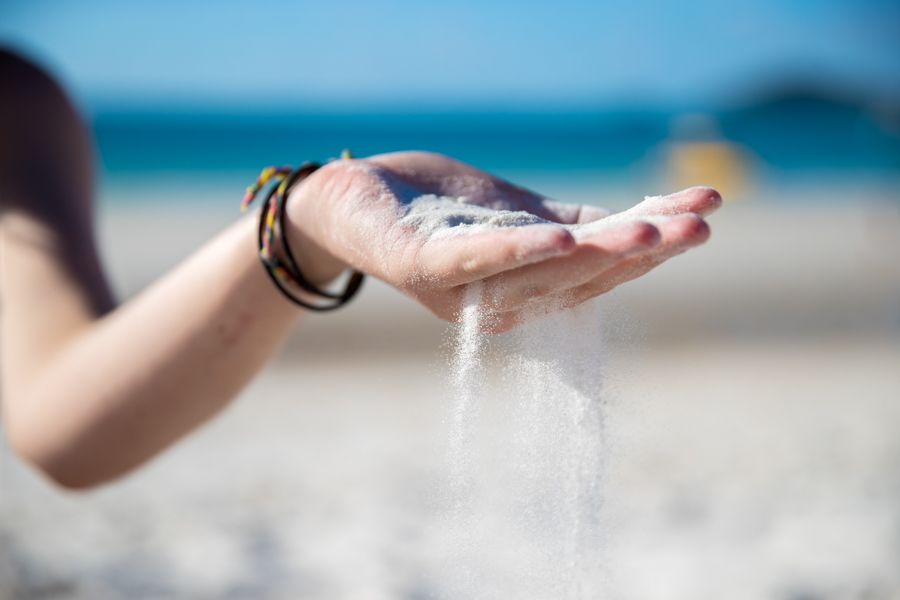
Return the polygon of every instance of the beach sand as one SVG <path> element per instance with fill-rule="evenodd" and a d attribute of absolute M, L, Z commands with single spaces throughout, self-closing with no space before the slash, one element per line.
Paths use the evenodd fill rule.
<path fill-rule="evenodd" d="M 611 344 L 607 406 L 608 459 L 601 510 L 609 531 L 598 588 L 613 598 L 642 600 L 712 598 L 900 598 L 900 356 L 899 203 L 819 201 L 822 190 L 808 190 L 809 202 L 751 201 L 727 205 L 712 220 L 714 235 L 708 246 L 605 298 Z M 371 281 L 358 299 L 338 314 L 305 318 L 281 354 L 221 416 L 136 474 L 88 495 L 56 492 L 3 448 L 0 475 L 0 598 L 440 598 L 442 590 L 428 525 L 435 513 L 428 496 L 443 477 L 437 458 L 445 439 L 446 327 L 409 300 Z M 231 210 L 137 204 L 103 211 L 100 223 L 104 255 L 119 292 L 130 295 L 234 217 Z M 502 574 L 503 561 L 486 554 L 485 566 Z"/>

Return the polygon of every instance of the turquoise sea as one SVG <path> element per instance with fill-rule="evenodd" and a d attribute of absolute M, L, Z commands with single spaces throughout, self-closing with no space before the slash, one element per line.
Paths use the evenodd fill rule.
<path fill-rule="evenodd" d="M 690 116 L 674 111 L 630 109 L 595 111 L 432 110 L 424 108 L 340 111 L 153 109 L 115 109 L 95 111 L 92 120 L 104 174 L 111 179 L 166 175 L 214 176 L 225 182 L 244 185 L 266 164 L 293 164 L 307 159 L 324 160 L 349 147 L 359 156 L 402 149 L 421 149 L 445 153 L 501 175 L 527 173 L 536 176 L 577 179 L 586 175 L 624 181 L 643 177 L 659 168 L 661 149 L 672 142 L 700 140 L 726 141 L 743 150 L 764 176 L 788 180 L 800 178 L 873 176 L 900 179 L 900 120 L 895 113 L 823 98 L 789 97 L 738 108 Z"/>

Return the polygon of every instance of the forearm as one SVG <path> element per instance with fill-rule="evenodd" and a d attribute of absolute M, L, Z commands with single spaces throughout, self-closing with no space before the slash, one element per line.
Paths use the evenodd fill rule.
<path fill-rule="evenodd" d="M 280 295 L 267 279 L 256 255 L 254 218 L 246 218 L 233 225 L 144 292 L 72 337 L 39 366 L 34 375 L 16 387 L 5 403 L 7 432 L 20 453 L 65 485 L 80 487 L 108 480 L 140 464 L 217 412 L 240 390 L 280 344 L 300 312 Z"/>
<path fill-rule="evenodd" d="M 0 265 L 3 422 L 14 450 L 62 484 L 81 487 L 107 480 L 136 466 L 194 428 L 226 404 L 274 352 L 301 311 L 278 293 L 259 264 L 256 247 L 256 219 L 248 215 L 134 299 L 116 309 L 97 255 L 92 224 L 93 152 L 89 134 L 65 92 L 39 67 L 17 55 L 0 49 L 0 78 L 5 92 L 0 96 Z M 311 279 L 323 284 L 344 268 L 290 223 L 298 256 Z M 294 213 L 306 222 L 304 211 Z"/>

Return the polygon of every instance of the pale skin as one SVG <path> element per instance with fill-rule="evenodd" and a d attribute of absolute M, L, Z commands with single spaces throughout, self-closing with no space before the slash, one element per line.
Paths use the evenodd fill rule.
<path fill-rule="evenodd" d="M 17 453 L 58 484 L 70 488 L 90 488 L 131 471 L 219 412 L 263 366 L 305 313 L 286 300 L 267 279 L 256 253 L 256 214 L 238 220 L 133 299 L 116 306 L 99 262 L 92 227 L 93 169 L 91 143 L 83 125 L 62 90 L 35 66 L 0 50 L 0 195 L 2 326 L 2 415 L 9 442 Z M 591 235 L 577 239 L 562 225 L 606 218 L 607 212 L 591 207 L 556 203 L 446 156 L 424 152 L 399 152 L 329 163 L 294 189 L 289 199 L 287 236 L 308 278 L 323 286 L 351 267 L 383 280 L 420 302 L 441 319 L 455 320 L 466 285 L 481 282 L 486 306 L 496 314 L 489 328 L 495 333 L 513 328 L 536 304 L 562 308 L 583 302 L 644 274 L 670 258 L 706 241 L 710 231 L 703 217 L 721 204 L 719 194 L 708 188 L 694 188 L 639 204 Z M 430 241 L 398 223 L 407 202 L 425 193 L 468 197 L 468 201 L 495 209 L 526 210 L 555 223 L 503 229 Z"/>

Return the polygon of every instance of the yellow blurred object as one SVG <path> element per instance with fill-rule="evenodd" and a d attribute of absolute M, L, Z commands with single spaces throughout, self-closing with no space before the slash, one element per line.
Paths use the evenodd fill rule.
<path fill-rule="evenodd" d="M 708 185 L 717 189 L 724 198 L 733 198 L 741 196 L 747 186 L 748 177 L 746 156 L 738 146 L 724 141 L 688 141 L 684 142 L 670 142 L 666 151 L 666 167 L 673 184 L 678 190 L 695 185 Z"/>

